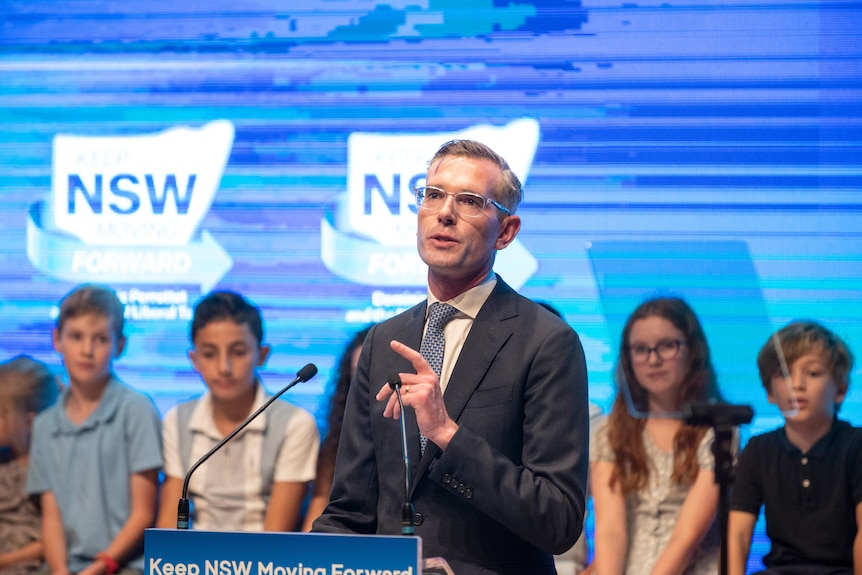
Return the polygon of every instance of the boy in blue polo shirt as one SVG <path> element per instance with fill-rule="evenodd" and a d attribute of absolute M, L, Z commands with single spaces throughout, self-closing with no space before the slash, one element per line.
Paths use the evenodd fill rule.
<path fill-rule="evenodd" d="M 103 286 L 85 285 L 75 289 L 62 300 L 53 336 L 54 347 L 62 357 L 70 384 L 55 405 L 38 415 L 35 419 L 26 490 L 40 497 L 45 558 L 51 575 L 111 575 L 118 572 L 143 572 L 142 546 L 144 529 L 152 525 L 155 512 L 158 472 L 162 465 L 159 413 L 150 399 L 120 382 L 112 372 L 112 361 L 122 353 L 125 346 L 123 305 L 112 290 Z"/>
<path fill-rule="evenodd" d="M 732 575 L 744 575 L 754 526 L 760 510 L 764 506 L 767 535 L 771 542 L 771 550 L 763 559 L 766 570 L 759 573 L 775 575 L 859 575 L 862 571 L 862 537 L 858 528 L 862 520 L 862 430 L 838 419 L 837 412 L 847 393 L 853 362 L 852 353 L 840 338 L 816 322 L 801 321 L 789 324 L 777 332 L 778 346 L 771 339 L 759 350 L 758 365 L 761 379 L 770 401 L 778 406 L 785 418 L 784 427 L 751 438 L 740 456 L 732 494 L 728 536 L 728 572 Z M 781 356 L 785 359 L 790 378 L 785 378 Z"/>

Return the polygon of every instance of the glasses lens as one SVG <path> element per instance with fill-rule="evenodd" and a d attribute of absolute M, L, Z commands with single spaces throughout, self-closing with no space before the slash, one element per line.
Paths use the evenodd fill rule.
<path fill-rule="evenodd" d="M 680 345 L 678 341 L 664 341 L 657 344 L 656 351 L 661 358 L 665 360 L 673 359 L 677 354 L 679 350 L 679 345 Z"/>
<path fill-rule="evenodd" d="M 434 190 L 423 187 L 416 189 L 416 198 L 417 204 L 420 208 L 428 210 L 439 210 L 443 202 L 439 199 L 440 194 Z M 445 194 L 441 197 L 445 198 Z"/>
<path fill-rule="evenodd" d="M 630 352 L 631 358 L 633 362 L 638 364 L 643 363 L 647 361 L 650 353 L 650 348 L 644 345 L 636 345 L 630 347 Z"/>
<path fill-rule="evenodd" d="M 648 362 L 651 354 L 655 352 L 658 357 L 663 360 L 669 360 L 673 359 L 678 355 L 682 342 L 674 340 L 661 341 L 653 348 L 647 346 L 643 344 L 630 345 L 629 352 L 633 363 L 638 364 L 642 364 Z"/>
<path fill-rule="evenodd" d="M 476 194 L 464 192 L 456 194 L 451 194 L 439 189 L 428 187 L 420 187 L 416 189 L 416 197 L 417 205 L 424 209 L 432 211 L 439 211 L 445 203 L 448 196 L 452 195 L 454 199 L 454 208 L 457 213 L 463 216 L 470 217 L 475 217 L 480 215 L 484 209 L 487 200 L 482 196 Z"/>
<path fill-rule="evenodd" d="M 455 195 L 455 203 L 457 212 L 462 215 L 470 217 L 478 216 L 483 210 L 485 206 L 485 198 L 476 194 L 468 193 L 460 193 Z"/>

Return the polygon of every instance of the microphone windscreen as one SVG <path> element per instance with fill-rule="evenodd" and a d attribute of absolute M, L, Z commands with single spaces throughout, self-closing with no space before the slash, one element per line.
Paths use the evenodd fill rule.
<path fill-rule="evenodd" d="M 313 363 L 309 363 L 302 368 L 298 371 L 297 376 L 301 382 L 306 382 L 317 374 L 318 368 Z"/>
<path fill-rule="evenodd" d="M 402 382 L 399 374 L 397 373 L 390 373 L 386 381 L 393 390 L 401 386 Z"/>

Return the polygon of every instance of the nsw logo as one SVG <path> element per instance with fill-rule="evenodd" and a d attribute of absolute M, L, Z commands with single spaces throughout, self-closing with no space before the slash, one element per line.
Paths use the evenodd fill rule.
<path fill-rule="evenodd" d="M 208 232 L 202 231 L 198 239 L 194 236 L 216 193 L 233 143 L 234 127 L 228 120 L 218 120 L 198 128 L 176 127 L 159 133 L 128 136 L 83 136 L 60 134 L 54 137 L 51 199 L 31 205 L 28 226 L 28 255 L 34 266 L 52 276 L 73 281 L 98 281 L 108 283 L 197 283 L 206 292 L 233 266 L 231 258 Z"/>

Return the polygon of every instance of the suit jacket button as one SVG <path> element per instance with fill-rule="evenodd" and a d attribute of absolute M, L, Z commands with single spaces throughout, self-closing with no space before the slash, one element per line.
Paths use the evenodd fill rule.
<path fill-rule="evenodd" d="M 422 513 L 418 512 L 417 511 L 414 515 L 414 523 L 417 527 L 418 526 L 422 525 L 424 522 L 424 517 Z"/>
<path fill-rule="evenodd" d="M 467 499 L 472 498 L 473 492 L 472 494 L 472 490 L 468 488 L 465 492 L 464 495 Z"/>
<path fill-rule="evenodd" d="M 445 484 L 449 484 L 451 480 L 451 476 L 449 474 L 445 474 L 443 477 L 443 483 Z"/>
<path fill-rule="evenodd" d="M 463 483 L 459 485 L 459 492 L 463 494 L 464 492 L 465 494 L 466 487 Z"/>

